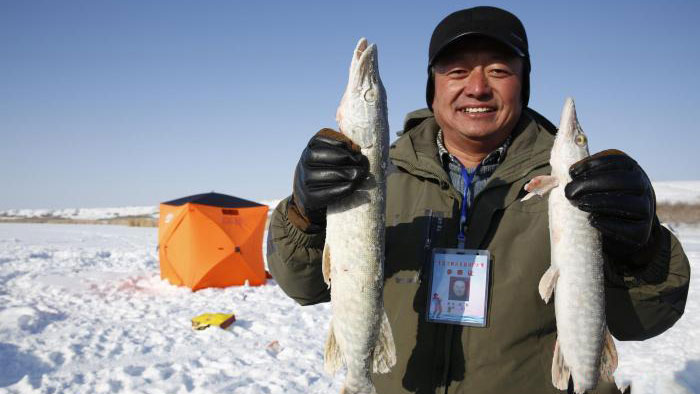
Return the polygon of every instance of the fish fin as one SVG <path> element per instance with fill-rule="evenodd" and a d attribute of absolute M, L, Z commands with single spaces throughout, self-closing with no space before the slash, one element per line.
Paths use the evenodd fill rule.
<path fill-rule="evenodd" d="M 534 195 L 543 196 L 557 186 L 558 186 L 558 181 L 554 176 L 548 175 L 542 175 L 532 178 L 524 187 L 524 189 L 529 192 L 521 201 L 525 201 L 533 197 Z"/>
<path fill-rule="evenodd" d="M 555 387 L 560 390 L 567 390 L 570 376 L 570 369 L 566 364 L 562 354 L 558 340 L 556 340 L 552 364 L 552 382 Z"/>
<path fill-rule="evenodd" d="M 558 270 L 551 266 L 547 270 L 543 275 L 539 283 L 538 287 L 541 298 L 547 303 L 548 303 L 555 290 L 556 285 L 559 274 Z"/>
<path fill-rule="evenodd" d="M 601 378 L 607 382 L 614 383 L 614 379 L 613 375 L 617 367 L 618 361 L 618 357 L 615 344 L 607 326 L 604 329 L 603 350 L 601 355 L 600 372 Z"/>
<path fill-rule="evenodd" d="M 390 324 L 385 311 L 382 311 L 382 315 L 379 332 L 376 344 L 373 350 L 373 371 L 376 373 L 387 373 L 396 363 L 396 352 L 394 340 Z"/>
<path fill-rule="evenodd" d="M 324 281 L 330 288 L 330 283 L 331 265 L 330 250 L 330 246 L 326 243 L 324 247 L 322 258 L 322 272 Z"/>
<path fill-rule="evenodd" d="M 329 333 L 325 344 L 324 359 L 324 368 L 327 373 L 334 375 L 336 372 L 343 364 L 342 352 L 336 340 L 333 327 L 333 322 L 332 318 L 329 327 Z"/>
<path fill-rule="evenodd" d="M 524 197 L 519 201 L 523 202 L 528 200 L 532 198 L 532 197 L 536 195 L 535 193 L 529 193 L 524 196 L 526 197 Z"/>

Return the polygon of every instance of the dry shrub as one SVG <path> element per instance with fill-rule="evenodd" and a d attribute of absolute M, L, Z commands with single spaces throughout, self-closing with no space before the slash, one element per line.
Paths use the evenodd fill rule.
<path fill-rule="evenodd" d="M 657 206 L 657 214 L 661 222 L 673 223 L 696 224 L 700 223 L 700 204 L 696 203 L 659 203 Z"/>
<path fill-rule="evenodd" d="M 133 218 L 128 220 L 128 226 L 135 227 L 156 227 L 158 226 L 158 222 L 156 219 L 152 218 L 148 217 L 150 218 Z"/>
<path fill-rule="evenodd" d="M 137 227 L 158 227 L 158 219 L 148 216 L 132 216 L 130 217 L 124 217 L 105 219 L 75 219 L 56 217 L 0 217 L 0 223 L 37 223 L 60 224 L 87 224 L 110 225 L 123 225 Z"/>
<path fill-rule="evenodd" d="M 103 224 L 124 225 L 134 227 L 158 227 L 158 220 L 150 216 L 125 216 L 121 217 L 106 219 L 100 219 L 100 222 Z"/>

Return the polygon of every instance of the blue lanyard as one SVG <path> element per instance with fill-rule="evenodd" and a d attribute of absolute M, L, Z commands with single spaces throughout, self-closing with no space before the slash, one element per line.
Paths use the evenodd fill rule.
<path fill-rule="evenodd" d="M 468 212 L 467 211 L 467 207 L 468 191 L 473 179 L 479 170 L 481 165 L 480 163 L 470 175 L 467 170 L 464 166 L 461 166 L 461 173 L 464 183 L 463 199 L 462 199 L 460 219 L 459 227 L 458 242 L 458 248 L 463 249 L 465 245 L 465 237 L 464 228 L 467 221 Z"/>

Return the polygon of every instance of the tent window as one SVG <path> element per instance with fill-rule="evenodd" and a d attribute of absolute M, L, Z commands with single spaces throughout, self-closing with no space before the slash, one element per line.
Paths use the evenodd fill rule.
<path fill-rule="evenodd" d="M 238 210 L 236 209 L 222 209 L 222 213 L 225 215 L 238 215 Z"/>

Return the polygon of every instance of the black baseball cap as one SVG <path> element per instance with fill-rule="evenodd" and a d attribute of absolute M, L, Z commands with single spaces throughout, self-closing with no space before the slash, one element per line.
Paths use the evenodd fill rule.
<path fill-rule="evenodd" d="M 514 14 L 500 8 L 488 6 L 479 6 L 454 12 L 443 19 L 435 28 L 432 35 L 429 48 L 428 78 L 426 92 L 427 105 L 431 110 L 434 93 L 433 77 L 431 69 L 436 59 L 449 47 L 455 43 L 469 37 L 486 37 L 496 40 L 512 50 L 516 56 L 523 58 L 524 64 L 522 95 L 523 105 L 527 105 L 529 98 L 529 84 L 530 60 L 527 37 L 523 24 Z"/>

